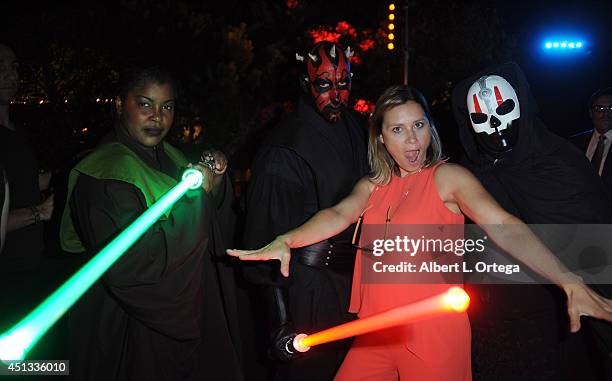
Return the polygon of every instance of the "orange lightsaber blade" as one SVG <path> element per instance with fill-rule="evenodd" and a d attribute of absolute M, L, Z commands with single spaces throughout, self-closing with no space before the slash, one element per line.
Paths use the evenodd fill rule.
<path fill-rule="evenodd" d="M 470 301 L 469 295 L 460 287 L 452 287 L 447 292 L 423 300 L 412 304 L 392 309 L 385 312 L 347 323 L 318 332 L 310 335 L 302 334 L 297 335 L 293 341 L 293 347 L 300 352 L 304 352 L 309 351 L 310 347 L 387 328 L 403 324 L 416 320 L 450 312 L 463 312 L 468 308 Z"/>

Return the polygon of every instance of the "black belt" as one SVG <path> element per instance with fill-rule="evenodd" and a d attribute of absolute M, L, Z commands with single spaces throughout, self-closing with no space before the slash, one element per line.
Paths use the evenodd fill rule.
<path fill-rule="evenodd" d="M 356 249 L 351 245 L 349 241 L 338 241 L 330 239 L 315 244 L 294 250 L 299 262 L 307 266 L 323 268 L 328 267 L 344 269 L 352 269 L 354 265 Z"/>

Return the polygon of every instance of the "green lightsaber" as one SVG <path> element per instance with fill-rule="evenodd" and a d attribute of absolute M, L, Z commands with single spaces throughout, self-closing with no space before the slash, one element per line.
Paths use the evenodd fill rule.
<path fill-rule="evenodd" d="M 203 176 L 199 170 L 189 169 L 184 173 L 180 182 L 157 201 L 123 231 L 44 301 L 11 329 L 0 336 L 0 360 L 7 362 L 11 360 L 23 360 L 27 354 L 39 340 L 64 313 L 75 304 L 78 299 L 148 230 L 158 219 L 168 209 L 190 189 L 196 189 L 203 184 Z"/>

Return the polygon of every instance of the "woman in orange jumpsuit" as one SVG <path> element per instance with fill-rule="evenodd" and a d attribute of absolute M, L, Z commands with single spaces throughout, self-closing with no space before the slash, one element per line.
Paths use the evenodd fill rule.
<path fill-rule="evenodd" d="M 471 335 L 467 312 L 457 314 L 447 314 L 430 319 L 413 322 L 407 325 L 359 336 L 355 340 L 335 379 L 340 380 L 397 380 L 398 373 L 402 380 L 471 380 L 470 351 Z M 415 173 L 405 177 L 393 176 L 389 185 L 375 187 L 369 198 L 367 211 L 364 215 L 364 229 L 382 230 L 388 214 L 392 225 L 399 228 L 398 223 L 405 231 L 406 225 L 417 225 L 416 230 L 422 230 L 429 239 L 432 233 L 424 225 L 443 225 L 464 224 L 463 214 L 449 210 L 438 194 L 435 176 L 437 170 L 444 162 L 440 162 Z M 371 281 L 362 283 L 362 271 L 367 272 L 373 261 L 392 262 L 381 257 L 373 258 L 359 251 L 356 261 L 350 307 L 350 312 L 357 313 L 360 318 L 367 317 L 397 307 L 410 304 L 434 295 L 443 293 L 451 286 L 437 273 L 428 274 L 427 284 L 417 284 L 408 277 L 412 275 L 394 273 L 387 275 L 365 274 Z M 394 276 L 404 277 L 405 283 L 382 283 L 386 280 L 391 281 Z M 414 257 L 418 269 L 423 253 L 417 253 Z M 386 238 L 398 236 L 397 229 L 391 229 Z M 448 229 L 445 239 L 454 232 Z M 422 235 L 411 232 L 412 237 Z"/>
<path fill-rule="evenodd" d="M 251 251 L 228 250 L 228 254 L 244 260 L 281 260 L 281 274 L 289 277 L 290 249 L 313 244 L 342 231 L 363 216 L 364 225 L 405 226 L 411 224 L 457 225 L 463 223 L 463 213 L 480 225 L 496 244 L 518 260 L 563 289 L 566 293 L 572 332 L 580 329 L 580 316 L 584 315 L 612 321 L 612 301 L 596 294 L 576 276 L 567 270 L 531 232 L 524 223 L 501 208 L 470 172 L 458 165 L 446 163 L 442 160 L 441 144 L 424 98 L 417 90 L 407 87 L 395 86 L 386 90 L 378 100 L 370 122 L 368 157 L 371 168 L 370 176 L 359 181 L 350 195 L 334 207 L 320 211 L 303 225 L 277 238 L 264 248 Z M 440 316 L 361 336 L 356 339 L 336 376 L 336 381 L 383 380 L 409 380 L 456 381 L 471 380 L 470 347 L 470 328 L 466 313 Z M 433 282 L 420 284 L 373 282 L 363 282 L 362 262 L 370 258 L 360 251 L 356 262 L 350 309 L 362 318 L 423 299 L 448 289 L 452 285 Z M 504 224 L 502 229 L 491 227 Z"/>

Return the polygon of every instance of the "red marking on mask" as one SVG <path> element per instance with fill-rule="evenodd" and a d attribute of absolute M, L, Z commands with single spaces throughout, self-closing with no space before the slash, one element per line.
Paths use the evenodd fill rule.
<path fill-rule="evenodd" d="M 494 86 L 494 91 L 496 99 L 498 106 L 502 104 L 503 103 L 503 99 L 500 92 L 499 88 L 496 86 Z"/>
<path fill-rule="evenodd" d="M 476 114 L 477 113 L 482 113 L 476 94 L 474 94 L 473 97 L 474 105 Z"/>
<path fill-rule="evenodd" d="M 338 110 L 348 106 L 350 90 L 350 70 L 349 65 L 343 51 L 336 45 L 336 52 L 338 60 L 337 68 L 329 55 L 329 46 L 323 46 L 319 47 L 316 53 L 318 66 L 314 65 L 311 59 L 308 60 L 307 69 L 310 87 L 310 93 L 319 112 L 328 120 L 337 119 L 341 113 Z M 328 81 L 328 89 L 322 89 L 314 85 L 317 80 L 324 80 Z"/>

